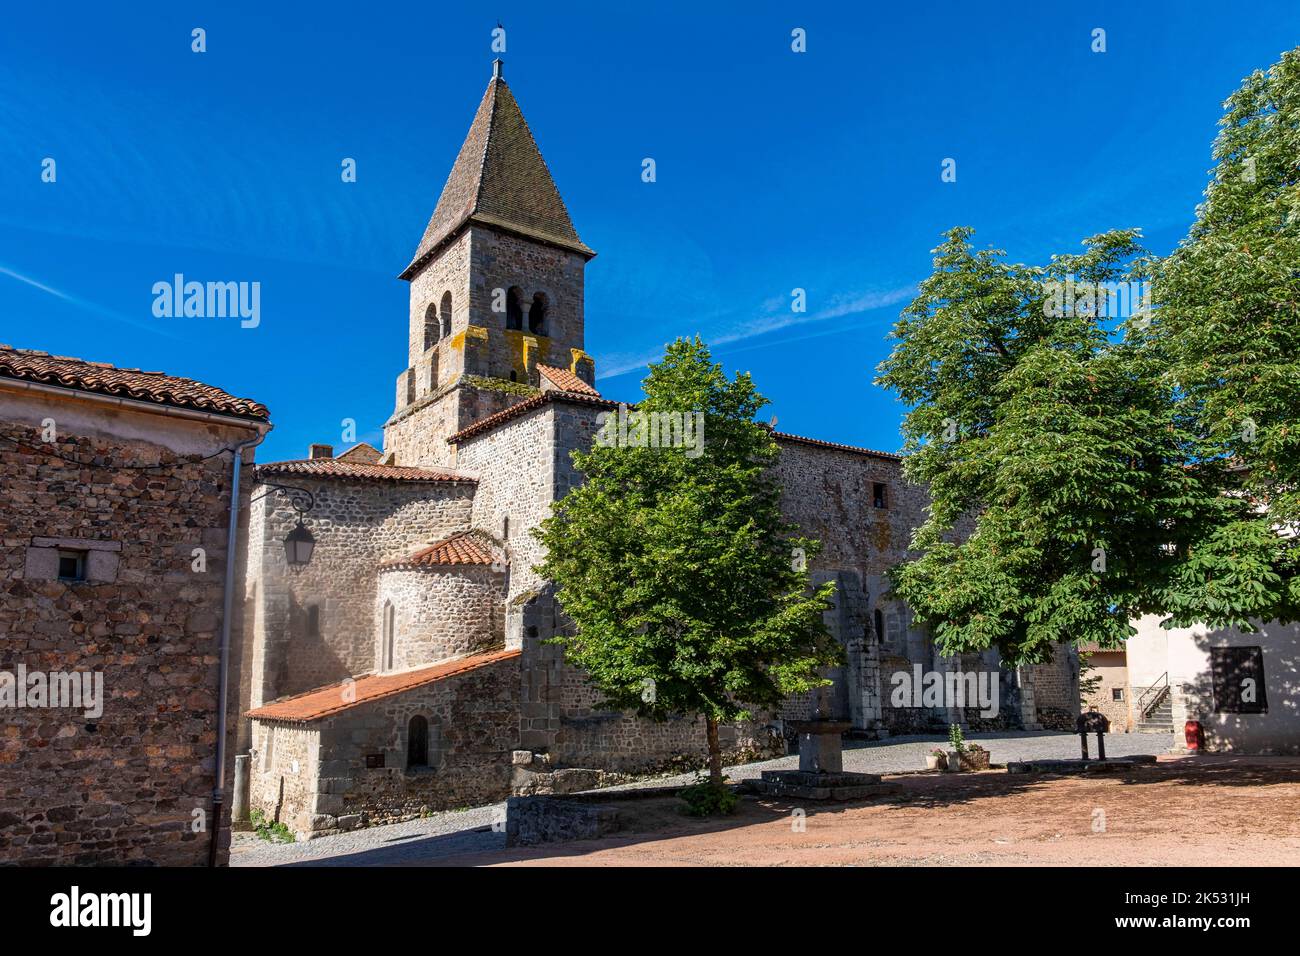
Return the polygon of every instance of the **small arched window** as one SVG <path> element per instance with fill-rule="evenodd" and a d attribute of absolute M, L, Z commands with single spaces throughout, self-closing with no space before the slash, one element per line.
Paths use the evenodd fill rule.
<path fill-rule="evenodd" d="M 548 309 L 548 300 L 544 293 L 538 291 L 534 296 L 528 315 L 528 326 L 531 333 L 542 335 L 546 335 L 546 327 L 545 323 Z"/>
<path fill-rule="evenodd" d="M 429 767 L 429 727 L 427 719 L 421 715 L 413 716 L 408 725 L 408 745 L 407 768 Z"/>
<path fill-rule="evenodd" d="M 423 335 L 423 347 L 426 351 L 437 343 L 440 337 L 438 309 L 435 303 L 429 303 L 425 311 Z"/>
<path fill-rule="evenodd" d="M 386 672 L 392 670 L 394 661 L 395 610 L 391 602 L 386 602 L 383 609 L 381 670 Z"/>
<path fill-rule="evenodd" d="M 884 641 L 884 625 L 882 612 L 877 608 L 873 614 L 873 621 L 875 629 L 877 642 L 880 643 Z"/>
<path fill-rule="evenodd" d="M 506 303 L 507 323 L 507 329 L 522 330 L 523 322 L 522 291 L 517 287 L 512 287 L 508 290 Z"/>
<path fill-rule="evenodd" d="M 445 338 L 450 334 L 452 325 L 452 295 L 448 290 L 442 297 L 439 313 L 439 338 Z"/>

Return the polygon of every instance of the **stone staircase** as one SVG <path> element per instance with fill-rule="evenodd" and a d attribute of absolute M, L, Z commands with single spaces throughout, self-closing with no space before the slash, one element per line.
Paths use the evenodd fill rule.
<path fill-rule="evenodd" d="M 1143 717 L 1140 713 L 1133 729 L 1137 733 L 1153 733 L 1168 734 L 1173 732 L 1172 703 L 1171 696 L 1167 687 L 1162 690 L 1158 697 L 1156 706 Z"/>

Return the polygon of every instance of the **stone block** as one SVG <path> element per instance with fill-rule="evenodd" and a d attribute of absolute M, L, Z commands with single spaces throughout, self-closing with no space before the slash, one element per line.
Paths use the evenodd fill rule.
<path fill-rule="evenodd" d="M 117 552 L 98 550 L 87 551 L 85 563 L 85 577 L 88 582 L 97 583 L 113 583 L 117 580 L 120 557 Z"/>

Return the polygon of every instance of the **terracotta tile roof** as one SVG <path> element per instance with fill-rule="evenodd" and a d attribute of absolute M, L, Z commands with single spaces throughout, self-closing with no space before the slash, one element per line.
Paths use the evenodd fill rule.
<path fill-rule="evenodd" d="M 249 711 L 246 716 L 254 719 L 301 723 L 319 720 L 373 701 L 518 657 L 521 650 L 515 649 L 465 657 L 399 673 L 362 676 L 351 682 L 340 682 L 299 695 L 282 699 Z"/>
<path fill-rule="evenodd" d="M 162 372 L 116 367 L 107 363 L 87 361 L 79 358 L 50 355 L 43 351 L 20 349 L 0 344 L 0 376 L 94 393 L 260 421 L 270 420 L 266 406 L 251 400 L 235 397 L 220 389 L 191 379 L 167 375 Z"/>
<path fill-rule="evenodd" d="M 1086 653 L 1126 653 L 1126 646 L 1112 647 L 1101 647 L 1097 641 L 1092 641 L 1088 642 L 1081 642 L 1076 645 L 1078 651 Z"/>
<path fill-rule="evenodd" d="M 441 245 L 471 220 L 503 228 L 591 257 L 596 254 L 579 239 L 564 204 L 512 92 L 500 76 L 493 75 L 412 261 L 400 276 L 403 280 L 411 278 Z"/>
<path fill-rule="evenodd" d="M 562 402 L 573 404 L 588 405 L 606 409 L 616 408 L 618 404 L 601 397 L 565 391 L 550 390 L 545 391 L 475 423 L 446 439 L 449 444 L 457 443 L 494 429 L 505 422 L 530 412 L 549 403 Z"/>
<path fill-rule="evenodd" d="M 561 368 L 538 364 L 536 367 L 540 375 L 560 390 L 580 394 L 584 394 L 599 397 L 599 393 L 595 388 L 584 381 L 571 371 Z"/>
<path fill-rule="evenodd" d="M 873 450 L 860 447 L 836 443 L 773 431 L 773 436 L 777 441 L 831 449 L 895 461 L 902 461 L 901 455 Z"/>
<path fill-rule="evenodd" d="M 474 532 L 460 532 L 405 558 L 384 562 L 380 565 L 381 569 L 396 569 L 426 566 L 477 565 L 491 565 L 496 560 L 494 552 L 484 539 Z"/>
<path fill-rule="evenodd" d="M 378 464 L 332 458 L 310 459 L 273 462 L 257 466 L 255 474 L 258 479 L 269 476 L 294 476 L 318 478 L 424 482 L 477 482 L 476 478 L 447 471 Z"/>

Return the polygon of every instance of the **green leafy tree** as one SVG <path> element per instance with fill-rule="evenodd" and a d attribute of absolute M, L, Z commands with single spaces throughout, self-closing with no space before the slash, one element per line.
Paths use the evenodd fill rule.
<path fill-rule="evenodd" d="M 677 713 L 704 717 L 711 784 L 723 784 L 718 724 L 748 717 L 750 707 L 777 704 L 787 697 L 828 683 L 818 672 L 842 659 L 821 618 L 833 595 L 833 583 L 812 589 L 806 567 L 817 543 L 797 537 L 780 513 L 780 489 L 772 470 L 779 451 L 768 429 L 753 420 L 766 402 L 745 373 L 729 381 L 699 339 L 670 344 L 662 361 L 651 366 L 636 413 L 702 413 L 702 454 L 682 448 L 629 447 L 598 439 L 590 451 L 573 453 L 585 482 L 556 503 L 554 512 L 535 533 L 547 552 L 537 572 L 556 582 L 558 599 L 575 626 L 573 635 L 560 637 L 568 660 L 584 670 L 610 706 L 662 720 Z"/>
<path fill-rule="evenodd" d="M 1139 307 L 1125 324 L 1106 320 L 1120 296 L 1149 269 L 1133 229 L 1089 237 L 1082 254 L 1055 256 L 1046 267 L 1008 263 L 1002 250 L 974 250 L 969 228 L 955 228 L 935 252 L 934 269 L 893 330 L 894 349 L 879 369 L 878 382 L 895 391 L 910 408 L 904 420 L 907 478 L 930 487 L 931 513 L 913 537 L 917 557 L 892 570 L 893 589 L 932 630 L 947 654 L 997 647 L 1005 660 L 1037 662 L 1051 659 L 1053 643 L 1084 640 L 1117 647 L 1131 633 L 1130 618 L 1160 608 L 1189 549 L 1240 503 L 1220 497 L 1214 475 L 1185 467 L 1195 437 L 1177 407 L 1157 349 L 1116 333 L 1116 324 L 1144 328 L 1147 316 Z"/>
<path fill-rule="evenodd" d="M 1290 50 L 1267 71 L 1256 71 L 1227 99 L 1213 151 L 1216 167 L 1187 239 L 1157 268 L 1151 334 L 1162 342 L 1185 415 L 1198 423 L 1197 462 L 1230 463 L 1220 470 L 1225 493 L 1247 497 L 1259 507 L 1219 528 L 1214 546 L 1201 550 L 1184 569 L 1185 581 L 1173 596 L 1171 611 L 1182 624 L 1197 617 L 1183 594 L 1198 584 L 1212 592 L 1212 621 L 1248 626 L 1248 617 L 1296 619 L 1300 596 L 1296 538 L 1277 534 L 1277 528 L 1300 524 L 1300 50 Z"/>

